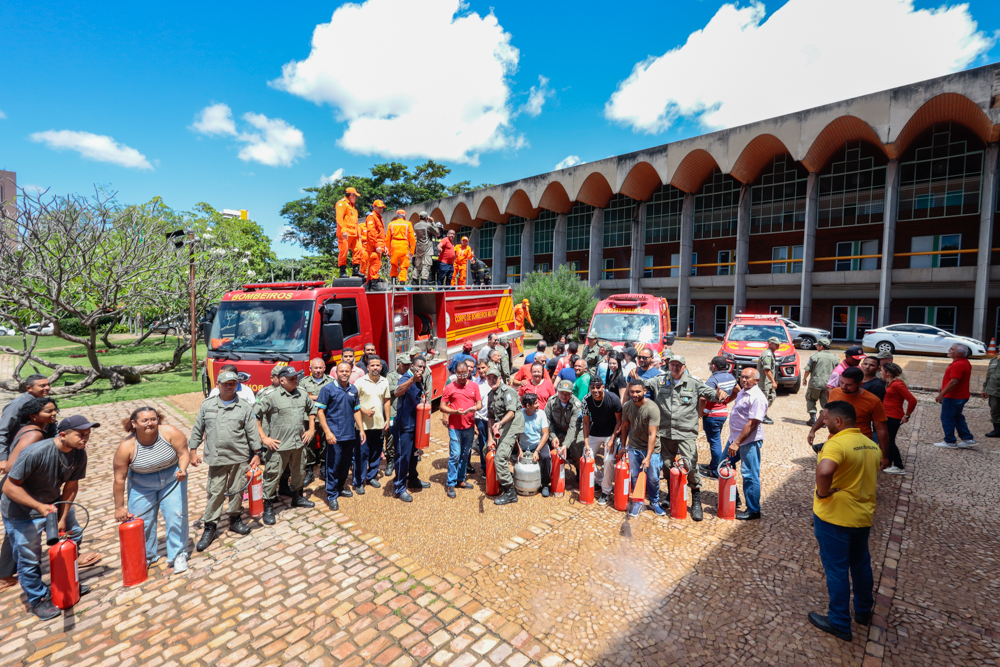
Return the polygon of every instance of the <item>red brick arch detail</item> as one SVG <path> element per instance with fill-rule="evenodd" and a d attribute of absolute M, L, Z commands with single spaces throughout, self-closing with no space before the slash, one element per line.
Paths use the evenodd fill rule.
<path fill-rule="evenodd" d="M 934 97 L 923 104 L 906 123 L 894 142 L 886 147 L 890 158 L 897 158 L 904 153 L 911 143 L 926 130 L 936 123 L 953 122 L 960 124 L 975 134 L 986 144 L 997 140 L 1000 133 L 1000 126 L 994 126 L 988 117 L 976 103 L 963 95 L 955 93 L 945 93 Z"/>
<path fill-rule="evenodd" d="M 527 194 L 522 190 L 518 189 L 513 194 L 508 202 L 505 213 L 511 215 L 519 216 L 528 219 L 536 219 L 538 215 L 538 209 L 533 207 Z"/>
<path fill-rule="evenodd" d="M 449 224 L 455 225 L 482 226 L 474 223 L 474 222 L 468 208 L 464 202 L 459 202 L 452 213 L 451 219 Z"/>
<path fill-rule="evenodd" d="M 415 212 L 410 215 L 409 221 L 414 224 L 416 224 L 419 220 L 419 212 Z M 395 218 L 395 215 L 389 217 Z"/>
<path fill-rule="evenodd" d="M 830 158 L 844 147 L 847 142 L 863 140 L 877 147 L 888 156 L 886 148 L 872 127 L 865 121 L 854 116 L 841 116 L 830 122 L 819 134 L 813 142 L 806 155 L 801 162 L 810 173 L 818 173 L 825 167 Z"/>
<path fill-rule="evenodd" d="M 743 150 L 730 171 L 730 175 L 738 181 L 745 184 L 752 184 L 764 170 L 771 166 L 776 156 L 791 153 L 782 141 L 773 135 L 769 134 L 763 134 L 754 138 Z"/>
<path fill-rule="evenodd" d="M 553 181 L 547 185 L 539 201 L 538 208 L 564 214 L 569 213 L 572 208 L 572 203 L 568 196 L 564 186 L 559 181 Z"/>
<path fill-rule="evenodd" d="M 498 206 L 496 202 L 491 196 L 486 196 L 480 205 L 475 217 L 480 220 L 486 220 L 501 224 L 505 223 L 507 216 L 501 214 Z"/>
<path fill-rule="evenodd" d="M 604 175 L 599 172 L 594 172 L 587 177 L 577 193 L 576 200 L 588 204 L 597 208 L 605 208 L 614 194 L 610 185 Z"/>
<path fill-rule="evenodd" d="M 647 162 L 639 162 L 629 171 L 618 192 L 639 201 L 647 201 L 656 189 L 661 186 L 662 182 L 659 175 L 653 166 Z"/>
<path fill-rule="evenodd" d="M 697 193 L 716 168 L 720 168 L 712 155 L 703 149 L 695 149 L 686 155 L 676 169 L 669 184 L 687 193 Z"/>
<path fill-rule="evenodd" d="M 437 222 L 445 223 L 448 220 L 440 208 L 435 208 L 430 214 L 432 219 Z"/>

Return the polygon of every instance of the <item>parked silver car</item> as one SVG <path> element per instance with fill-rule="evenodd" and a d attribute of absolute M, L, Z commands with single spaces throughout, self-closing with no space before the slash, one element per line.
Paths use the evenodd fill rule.
<path fill-rule="evenodd" d="M 830 331 L 817 328 L 805 327 L 791 319 L 785 318 L 778 318 L 784 323 L 793 339 L 797 348 L 809 350 L 815 349 L 817 341 L 821 338 L 831 338 Z"/>
<path fill-rule="evenodd" d="M 934 326 L 923 324 L 904 323 L 890 325 L 866 331 L 861 344 L 865 349 L 888 353 L 901 352 L 924 354 L 946 354 L 951 346 L 956 343 L 967 345 L 971 351 L 971 356 L 986 356 L 986 346 L 983 342 L 969 337 L 960 336 Z"/>

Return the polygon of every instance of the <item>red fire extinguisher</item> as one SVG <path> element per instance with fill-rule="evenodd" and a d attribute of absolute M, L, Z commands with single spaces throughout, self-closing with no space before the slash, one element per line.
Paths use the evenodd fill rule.
<path fill-rule="evenodd" d="M 673 467 L 670 470 L 670 477 L 669 481 L 670 491 L 670 512 L 672 518 L 682 520 L 687 518 L 687 478 L 688 471 L 684 464 L 683 460 L 678 456 L 675 460 Z"/>
<path fill-rule="evenodd" d="M 718 497 L 718 518 L 726 520 L 735 520 L 736 503 L 735 503 L 737 491 L 735 481 L 735 472 L 725 460 L 718 469 L 718 486 L 719 490 Z"/>
<path fill-rule="evenodd" d="M 262 471 L 260 467 L 254 467 L 246 473 L 249 480 L 249 516 L 253 519 L 258 519 L 262 517 L 263 513 L 263 490 Z"/>
<path fill-rule="evenodd" d="M 50 576 L 51 584 L 50 589 L 52 602 L 57 608 L 65 610 L 73 607 L 80 600 L 80 587 L 77 564 L 78 552 L 77 544 L 58 529 L 58 512 L 53 512 L 46 515 L 46 542 L 49 547 Z M 89 525 L 89 513 L 82 505 L 68 501 L 58 501 L 54 505 L 67 504 L 76 505 L 84 509 L 87 514 L 87 520 L 81 532 Z"/>
<path fill-rule="evenodd" d="M 431 405 L 426 400 L 426 395 L 423 400 L 417 407 L 417 417 L 416 424 L 415 445 L 416 449 L 425 449 L 429 446 L 431 418 Z"/>
<path fill-rule="evenodd" d="M 594 504 L 595 486 L 594 474 L 595 465 L 593 456 L 585 449 L 584 453 L 581 457 L 579 463 L 579 501 L 583 504 Z"/>
<path fill-rule="evenodd" d="M 619 511 L 626 511 L 628 507 L 631 476 L 627 450 L 623 447 L 615 467 L 614 496 L 614 508 Z"/>
<path fill-rule="evenodd" d="M 124 586 L 128 587 L 143 583 L 148 578 L 148 568 L 145 547 L 144 522 L 142 518 L 133 518 L 119 525 L 120 548 Z"/>
<path fill-rule="evenodd" d="M 489 496 L 496 496 L 500 494 L 499 484 L 496 473 L 495 456 L 493 448 L 489 448 L 486 454 L 486 494 Z"/>
<path fill-rule="evenodd" d="M 565 492 L 565 460 L 562 458 L 557 449 L 551 449 L 551 489 L 554 496 L 563 496 Z"/>

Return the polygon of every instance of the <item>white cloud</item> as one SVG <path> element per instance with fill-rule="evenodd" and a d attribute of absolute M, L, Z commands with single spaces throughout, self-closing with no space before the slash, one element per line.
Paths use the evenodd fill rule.
<path fill-rule="evenodd" d="M 325 185 L 336 181 L 343 177 L 344 173 L 344 168 L 337 168 L 330 176 L 322 175 L 321 174 L 320 185 Z"/>
<path fill-rule="evenodd" d="M 966 4 L 916 11 L 911 0 L 790 0 L 764 22 L 765 6 L 759 1 L 741 9 L 731 3 L 723 6 L 702 30 L 691 33 L 684 45 L 636 64 L 630 76 L 620 84 L 605 106 L 605 117 L 648 133 L 662 132 L 680 117 L 691 119 L 710 129 L 731 127 L 959 71 L 990 50 L 995 40 L 978 31 Z"/>
<path fill-rule="evenodd" d="M 42 132 L 33 133 L 28 137 L 32 141 L 42 143 L 55 150 L 74 150 L 86 159 L 102 162 L 106 162 L 129 168 L 148 169 L 154 168 L 142 153 L 131 147 L 117 143 L 111 136 L 92 134 L 94 133 L 65 130 L 58 131 L 50 130 Z"/>
<path fill-rule="evenodd" d="M 245 144 L 239 153 L 239 158 L 245 161 L 252 161 L 271 166 L 290 166 L 300 157 L 305 156 L 305 140 L 302 132 L 282 119 L 270 119 L 262 114 L 246 113 L 242 118 L 258 131 L 240 132 L 236 139 Z"/>
<path fill-rule="evenodd" d="M 217 103 L 206 107 L 200 111 L 190 129 L 201 134 L 212 135 L 223 135 L 236 136 L 237 132 L 230 107 L 223 103 Z"/>
<path fill-rule="evenodd" d="M 509 77 L 516 69 L 520 54 L 494 15 L 469 12 L 463 0 L 369 0 L 361 4 L 347 3 L 335 10 L 329 23 L 318 25 L 313 33 L 311 54 L 304 60 L 285 63 L 281 76 L 270 85 L 313 102 L 335 106 L 338 119 L 348 123 L 339 145 L 350 152 L 402 158 L 421 157 L 477 164 L 480 152 L 519 147 L 524 141 L 512 135 Z M 387 44 L 375 43 L 367 26 L 377 26 L 378 35 L 419 35 L 419 42 L 394 38 Z"/>
<path fill-rule="evenodd" d="M 533 117 L 537 117 L 542 112 L 542 108 L 547 98 L 555 95 L 554 91 L 548 87 L 548 78 L 540 75 L 538 87 L 532 86 L 529 91 L 529 97 L 527 103 L 522 107 L 522 111 Z"/>
<path fill-rule="evenodd" d="M 559 170 L 563 169 L 579 164 L 581 161 L 578 155 L 570 155 L 555 165 L 554 170 Z"/>

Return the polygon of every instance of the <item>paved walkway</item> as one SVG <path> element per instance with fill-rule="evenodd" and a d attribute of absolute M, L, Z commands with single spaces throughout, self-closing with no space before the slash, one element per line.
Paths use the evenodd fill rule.
<path fill-rule="evenodd" d="M 881 478 L 871 548 L 879 597 L 873 627 L 855 627 L 854 642 L 842 642 L 810 627 L 805 612 L 825 609 L 825 583 L 811 526 L 811 490 L 815 457 L 805 444 L 804 399 L 801 395 L 779 395 L 763 453 L 763 521 L 745 524 L 716 519 L 716 482 L 705 481 L 706 519 L 700 523 L 659 518 L 647 512 L 632 521 L 633 539 L 619 537 L 622 514 L 605 507 L 577 503 L 574 483 L 564 498 L 532 498 L 498 509 L 484 493 L 481 483 L 450 501 L 443 492 L 446 432 L 435 414 L 431 445 L 419 470 L 433 485 L 405 506 L 380 488 L 341 502 L 341 511 L 280 509 L 275 527 L 258 526 L 244 539 L 226 534 L 205 553 L 192 555 L 189 573 L 174 576 L 164 565 L 154 566 L 146 583 L 128 590 L 122 587 L 110 481 L 110 460 L 121 433 L 115 424 L 132 407 L 128 403 L 76 409 L 105 423 L 89 450 L 91 464 L 80 498 L 95 514 L 85 544 L 105 554 L 101 565 L 80 572 L 95 589 L 67 616 L 42 624 L 28 614 L 18 587 L 0 594 L 0 665 L 365 665 L 524 665 L 528 664 L 685 665 L 989 665 L 1000 656 L 1000 588 L 996 576 L 998 522 L 989 512 L 1000 494 L 983 473 L 994 468 L 1000 442 L 986 440 L 975 450 L 944 451 L 927 444 L 941 438 L 935 403 L 924 393 L 914 422 L 899 435 L 910 476 Z M 682 341 L 676 346 L 700 375 L 717 344 Z M 194 523 L 204 508 L 204 466 L 190 476 L 190 518 Z M 973 398 L 966 411 L 975 434 L 988 430 L 985 402 Z M 189 416 L 169 400 L 160 400 L 172 423 L 187 431 Z"/>

